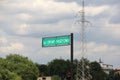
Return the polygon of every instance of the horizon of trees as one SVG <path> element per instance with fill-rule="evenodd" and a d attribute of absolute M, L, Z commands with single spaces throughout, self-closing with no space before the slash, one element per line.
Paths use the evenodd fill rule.
<path fill-rule="evenodd" d="M 54 76 L 53 80 L 60 80 L 56 78 L 60 77 L 63 80 L 65 77 L 68 80 L 70 80 L 71 76 L 73 76 L 73 80 L 77 79 L 76 78 L 77 66 L 79 62 L 81 64 L 82 59 L 78 60 L 76 58 L 73 62 L 73 63 L 72 67 L 71 64 L 70 60 L 58 59 L 54 59 L 46 64 L 40 64 L 32 62 L 32 61 L 26 57 L 16 54 L 10 54 L 5 57 L 7 58 L 1 58 L 0 56 L 0 80 L 38 80 L 36 79 L 40 76 Z M 90 73 L 91 77 L 91 80 L 120 80 L 120 74 L 116 74 L 114 70 L 109 72 L 111 73 L 110 74 L 106 74 L 103 70 L 98 62 L 94 61 L 95 62 L 90 62 L 88 59 L 84 58 L 85 62 L 89 68 Z M 71 72 L 71 67 L 73 68 L 73 72 Z"/>
<path fill-rule="evenodd" d="M 65 78 L 68 80 L 70 80 L 70 78 L 72 75 L 69 75 L 69 73 L 71 69 L 71 64 L 70 60 L 59 59 L 55 59 L 51 61 L 46 64 L 37 64 L 36 62 L 36 66 L 38 67 L 40 74 L 40 76 L 52 76 L 57 75 L 62 78 L 62 80 Z M 89 60 L 85 58 L 84 60 L 86 61 L 87 64 L 88 62 L 90 74 L 91 76 L 91 80 L 120 80 L 120 76 L 119 74 L 115 74 L 115 71 L 113 70 L 110 71 L 110 74 L 105 73 L 99 63 L 95 61 L 94 62 L 90 62 Z M 73 66 L 73 78 L 74 76 L 73 80 L 76 80 L 77 64 L 79 62 L 81 62 L 82 59 L 79 60 L 79 61 L 76 59 L 72 62 L 74 63 Z"/>

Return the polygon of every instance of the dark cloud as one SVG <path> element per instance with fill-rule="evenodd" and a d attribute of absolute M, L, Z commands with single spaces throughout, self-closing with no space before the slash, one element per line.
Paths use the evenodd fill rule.
<path fill-rule="evenodd" d="M 110 1 L 106 0 L 84 0 L 85 1 L 85 5 L 111 5 L 115 4 L 113 5 L 120 4 L 120 0 L 108 0 Z M 67 3 L 76 2 L 79 6 L 80 4 L 81 6 L 82 0 L 53 0 L 59 2 L 63 2 Z"/>

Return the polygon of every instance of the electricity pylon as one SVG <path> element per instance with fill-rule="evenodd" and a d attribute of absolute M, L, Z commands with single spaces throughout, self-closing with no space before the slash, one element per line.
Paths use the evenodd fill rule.
<path fill-rule="evenodd" d="M 79 25 L 80 23 L 81 30 L 80 28 L 81 32 L 80 30 L 81 38 L 81 51 L 80 49 L 81 53 L 81 57 L 82 55 L 81 62 L 79 60 L 77 66 L 77 71 L 76 80 L 90 80 L 91 78 L 91 76 L 89 70 L 89 66 L 86 62 L 85 60 L 86 46 L 86 35 L 85 30 L 86 32 L 86 27 L 89 26 L 87 25 L 91 23 L 85 19 L 85 15 L 84 4 L 84 0 L 82 0 L 82 10 L 78 12 L 80 13 L 78 14 L 82 14 L 81 15 L 77 17 L 81 17 L 76 21 Z"/>

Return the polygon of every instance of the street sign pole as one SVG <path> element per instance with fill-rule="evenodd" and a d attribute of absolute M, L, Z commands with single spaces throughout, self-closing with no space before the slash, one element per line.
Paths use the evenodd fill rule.
<path fill-rule="evenodd" d="M 71 80 L 73 80 L 73 33 L 71 33 L 71 71 L 72 75 L 71 76 Z"/>
<path fill-rule="evenodd" d="M 62 36 L 50 37 L 48 37 L 42 38 L 42 47 L 51 47 L 64 46 L 70 45 L 70 54 L 71 64 L 71 68 L 70 66 L 71 70 L 70 68 L 70 76 L 71 74 L 70 78 L 72 78 L 69 80 L 73 80 L 73 33 L 69 34 L 71 35 Z"/>

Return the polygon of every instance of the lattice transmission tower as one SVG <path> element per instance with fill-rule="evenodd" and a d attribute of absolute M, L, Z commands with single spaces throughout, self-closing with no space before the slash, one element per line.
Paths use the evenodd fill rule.
<path fill-rule="evenodd" d="M 80 48 L 82 59 L 81 57 L 81 61 L 78 61 L 77 68 L 76 80 L 90 80 L 91 78 L 90 71 L 89 70 L 89 66 L 85 58 L 86 50 L 86 34 L 85 30 L 86 32 L 86 27 L 91 23 L 85 19 L 85 11 L 84 4 L 84 0 L 82 0 L 82 10 L 78 12 L 80 13 L 77 13 L 80 15 L 76 17 L 78 17 L 78 20 L 76 20 L 76 24 L 77 22 L 79 24 L 81 29 L 80 28 L 81 42 L 81 48 Z"/>

